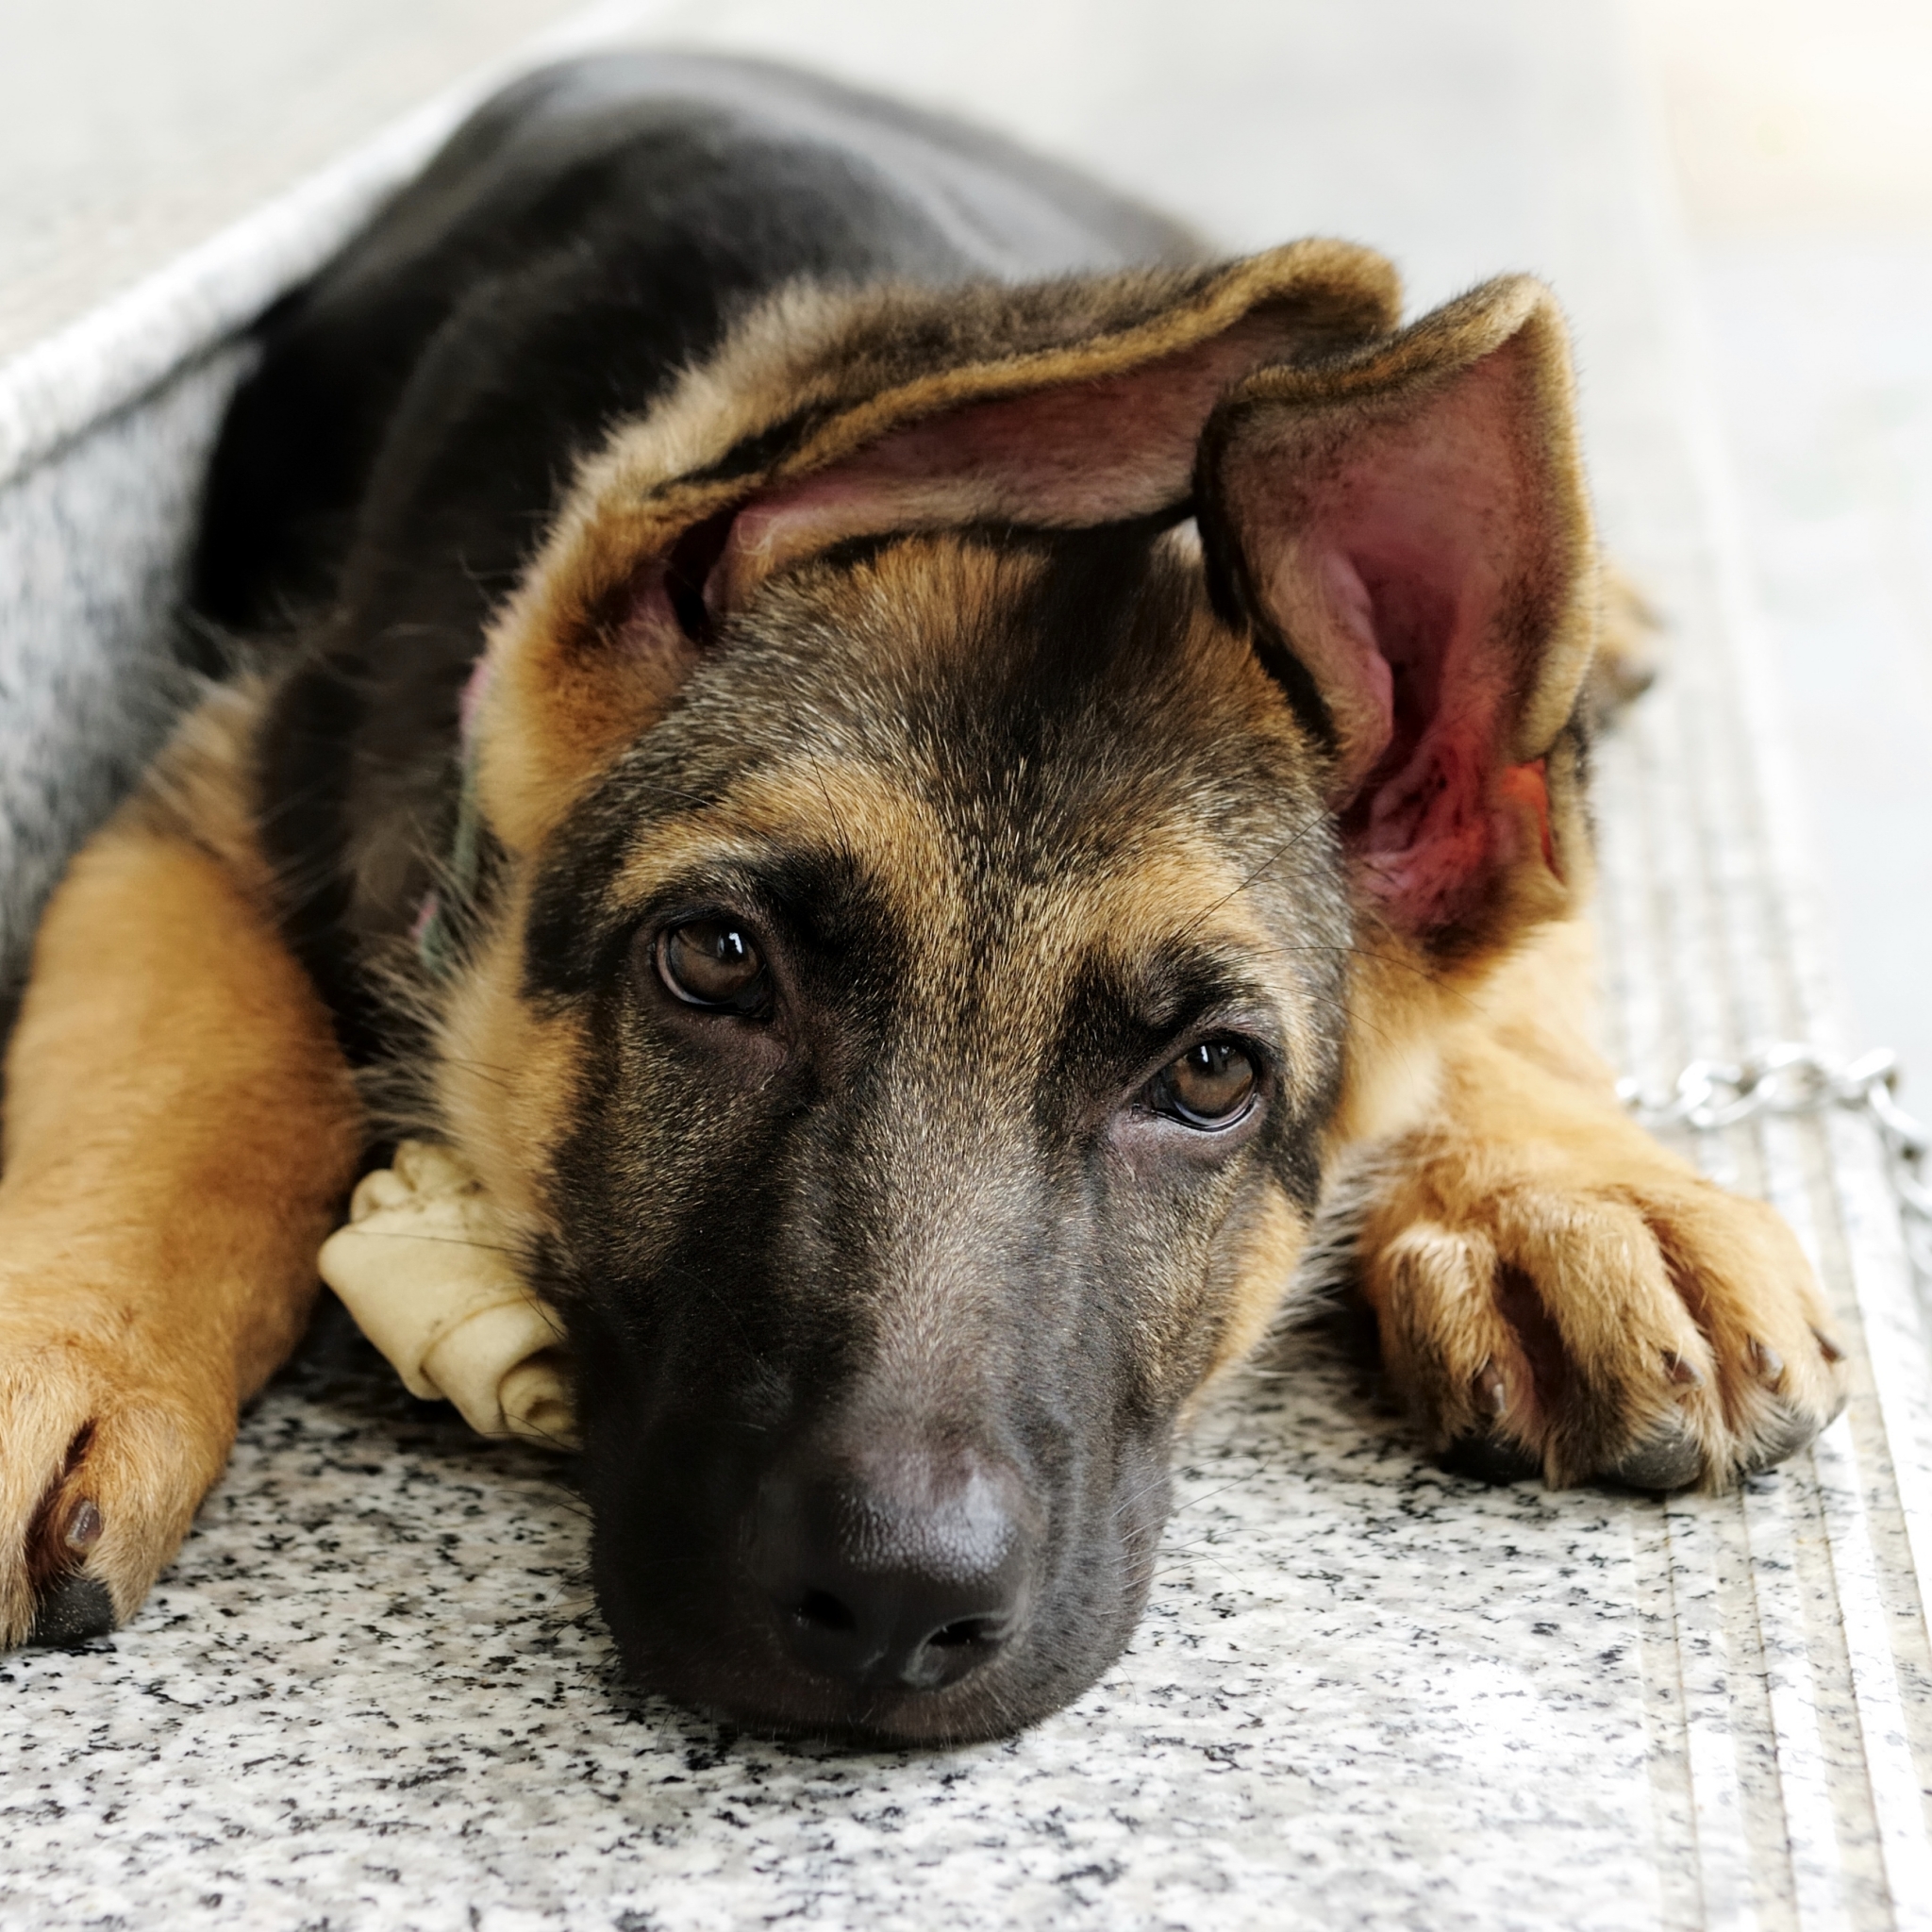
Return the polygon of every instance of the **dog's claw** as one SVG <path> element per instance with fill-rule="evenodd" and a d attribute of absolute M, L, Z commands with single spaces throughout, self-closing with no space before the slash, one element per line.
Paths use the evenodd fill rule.
<path fill-rule="evenodd" d="M 106 1586 L 97 1579 L 76 1572 L 56 1582 L 40 1600 L 26 1642 L 44 1647 L 71 1647 L 106 1635 L 114 1629 L 116 1621 L 113 1604 Z"/>
<path fill-rule="evenodd" d="M 1691 1361 L 1674 1352 L 1665 1352 L 1664 1360 L 1667 1375 L 1673 1384 L 1685 1388 L 1700 1386 L 1703 1380 L 1702 1374 Z"/>
<path fill-rule="evenodd" d="M 1784 1360 L 1775 1349 L 1760 1341 L 1754 1341 L 1751 1345 L 1753 1357 L 1761 1378 L 1767 1385 L 1775 1387 L 1784 1372 Z"/>
<path fill-rule="evenodd" d="M 1681 1419 L 1666 1418 L 1652 1434 L 1633 1448 L 1607 1474 L 1614 1480 L 1632 1488 L 1651 1491 L 1665 1491 L 1682 1489 L 1695 1483 L 1702 1473 L 1703 1454 L 1700 1445 Z"/>
<path fill-rule="evenodd" d="M 1843 1349 L 1822 1330 L 1814 1327 L 1811 1331 L 1824 1359 L 1830 1364 L 1836 1364 L 1844 1358 Z"/>
<path fill-rule="evenodd" d="M 1491 1359 L 1486 1362 L 1474 1378 L 1474 1390 L 1479 1405 L 1499 1417 L 1506 1412 L 1508 1401 L 1507 1382 Z"/>
<path fill-rule="evenodd" d="M 90 1498 L 83 1498 L 75 1505 L 69 1517 L 63 1539 L 67 1547 L 77 1553 L 84 1553 L 92 1547 L 102 1535 L 103 1524 L 99 1507 Z"/>

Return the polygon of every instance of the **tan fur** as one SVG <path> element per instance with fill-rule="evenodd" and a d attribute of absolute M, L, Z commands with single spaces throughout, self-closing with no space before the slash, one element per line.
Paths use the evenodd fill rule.
<path fill-rule="evenodd" d="M 4 1179 L 0 1183 L 0 1642 L 25 1635 L 39 1585 L 79 1566 L 105 1584 L 123 1616 L 139 1603 L 225 1458 L 238 1406 L 259 1387 L 298 1337 L 314 1288 L 314 1250 L 337 1208 L 360 1144 L 359 1108 L 321 1004 L 245 881 L 262 879 L 234 765 L 239 700 L 223 700 L 186 727 L 158 782 L 88 845 L 57 895 L 40 933 L 31 983 L 8 1057 Z M 64 1527 L 86 1501 L 99 1512 L 100 1539 L 85 1553 L 66 1546 Z"/>
<path fill-rule="evenodd" d="M 1393 1111 L 1381 1120 L 1380 1181 L 1357 1240 L 1362 1286 L 1379 1320 L 1386 1367 L 1437 1448 L 1495 1428 L 1556 1485 L 1584 1480 L 1650 1439 L 1683 1428 L 1697 1450 L 1696 1474 L 1707 1488 L 1724 1488 L 1782 1428 L 1774 1401 L 1820 1419 L 1835 1408 L 1840 1382 L 1817 1342 L 1831 1324 L 1801 1249 L 1773 1210 L 1718 1189 L 1641 1130 L 1616 1101 L 1613 1077 L 1591 1043 L 1591 958 L 1588 926 L 1580 921 L 1547 928 L 1468 997 L 1460 1019 L 1439 1019 L 1433 1030 L 1439 1086 L 1421 1114 Z M 1504 1271 L 1520 1274 L 1570 1358 L 1565 1405 L 1538 1384 Z M 1506 1396 L 1500 1417 L 1488 1405 L 1498 1374 Z"/>
<path fill-rule="evenodd" d="M 521 924 L 513 917 L 501 926 L 441 1015 L 437 1037 L 437 1114 L 487 1190 L 503 1220 L 526 1239 L 550 1231 L 554 1224 L 541 1186 L 551 1153 L 567 1123 L 586 1048 L 580 1025 L 571 1019 L 540 1017 L 518 994 L 521 973 Z M 510 911 L 522 910 L 521 894 L 512 893 Z"/>
<path fill-rule="evenodd" d="M 1197 1394 L 1204 1393 L 1211 1381 L 1251 1356 L 1274 1325 L 1308 1239 L 1308 1221 L 1277 1187 L 1270 1183 L 1237 1224 L 1223 1231 L 1223 1249 L 1232 1286 L 1230 1314 Z"/>
<path fill-rule="evenodd" d="M 957 863 L 946 832 L 932 808 L 912 788 L 870 766 L 847 758 L 810 757 L 761 773 L 713 809 L 694 812 L 657 831 L 618 878 L 625 898 L 641 901 L 660 885 L 699 863 L 754 857 L 789 844 L 841 843 L 862 854 L 874 876 L 917 926 L 941 937 L 957 921 L 963 908 L 954 884 Z"/>

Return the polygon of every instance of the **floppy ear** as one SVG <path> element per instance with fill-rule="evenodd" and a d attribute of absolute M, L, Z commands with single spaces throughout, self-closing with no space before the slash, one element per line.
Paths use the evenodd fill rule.
<path fill-rule="evenodd" d="M 1594 643 L 1597 558 L 1577 452 L 1565 331 L 1554 299 L 1539 282 L 1520 276 L 1488 284 L 1378 343 L 1315 367 L 1274 367 L 1253 375 L 1221 402 L 1203 436 L 1198 503 L 1216 595 L 1251 625 L 1264 657 L 1294 695 L 1313 697 L 1335 751 L 1329 791 L 1361 889 L 1393 927 L 1441 947 L 1469 936 L 1512 883 L 1546 914 L 1564 902 L 1575 779 L 1568 727 Z"/>
<path fill-rule="evenodd" d="M 582 476 L 551 540 L 492 631 L 479 727 L 479 782 L 485 817 L 511 849 L 528 849 L 615 754 L 663 715 L 725 621 L 773 574 L 850 538 L 986 523 L 1072 528 L 1168 511 L 1186 513 L 1203 423 L 1229 387 L 1271 361 L 1325 354 L 1386 332 L 1400 301 L 1393 271 L 1382 258 L 1343 243 L 1314 241 L 1212 270 L 1099 278 L 1011 290 L 781 296 L 653 415 L 623 431 Z"/>

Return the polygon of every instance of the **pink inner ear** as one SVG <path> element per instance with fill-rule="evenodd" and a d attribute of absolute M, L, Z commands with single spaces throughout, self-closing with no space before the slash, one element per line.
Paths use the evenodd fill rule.
<path fill-rule="evenodd" d="M 1216 401 L 1233 382 L 1292 351 L 1293 334 L 1281 315 L 1261 309 L 1211 340 L 1124 373 L 957 408 L 901 428 L 828 470 L 758 498 L 741 513 L 705 594 L 714 609 L 739 603 L 769 573 L 848 537 L 989 521 L 1074 528 L 1156 511 L 1179 502 L 1188 495 L 1200 431 Z"/>
<path fill-rule="evenodd" d="M 1291 484 L 1299 525 L 1270 578 L 1270 594 L 1287 636 L 1324 692 L 1338 730 L 1344 829 L 1371 890 L 1403 926 L 1439 929 L 1468 910 L 1499 863 L 1514 856 L 1517 817 L 1525 806 L 1548 815 L 1541 789 L 1507 785 L 1503 758 L 1524 676 L 1523 625 L 1547 570 L 1548 522 L 1531 456 L 1513 428 L 1521 419 L 1522 359 L 1513 343 L 1486 358 L 1405 415 L 1356 432 L 1337 450 L 1302 450 L 1303 472 Z"/>

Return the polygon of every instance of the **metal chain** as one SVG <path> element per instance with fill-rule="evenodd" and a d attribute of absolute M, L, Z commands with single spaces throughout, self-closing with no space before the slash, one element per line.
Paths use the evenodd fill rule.
<path fill-rule="evenodd" d="M 1647 1096 L 1636 1079 L 1618 1082 L 1619 1099 L 1649 1128 L 1684 1126 L 1705 1133 L 1766 1116 L 1816 1115 L 1835 1107 L 1864 1114 L 1874 1124 L 1884 1151 L 1889 1176 L 1899 1202 L 1905 1240 L 1913 1264 L 1924 1279 L 1932 1282 L 1932 1191 L 1924 1174 L 1924 1159 L 1932 1149 L 1932 1131 L 1901 1107 L 1895 1094 L 1901 1072 L 1895 1052 L 1880 1048 L 1848 1060 L 1802 1042 L 1787 1041 L 1765 1046 L 1735 1063 L 1697 1058 L 1683 1068 L 1669 1097 Z"/>

